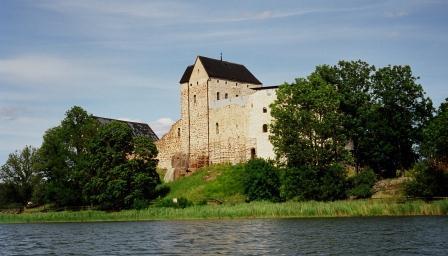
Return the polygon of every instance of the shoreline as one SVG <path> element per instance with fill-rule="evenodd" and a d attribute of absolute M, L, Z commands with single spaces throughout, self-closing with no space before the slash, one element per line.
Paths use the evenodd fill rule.
<path fill-rule="evenodd" d="M 303 202 L 286 202 L 282 203 L 260 202 L 244 203 L 232 205 L 213 205 L 193 206 L 183 209 L 156 207 L 151 207 L 141 210 L 125 210 L 114 212 L 108 212 L 93 210 L 48 212 L 42 213 L 0 214 L 0 224 L 17 223 L 74 223 L 97 222 L 124 222 L 147 221 L 212 220 L 245 219 L 280 219 L 303 218 L 333 218 L 356 217 L 387 217 L 426 216 L 448 216 L 448 199 L 430 202 L 415 200 L 402 202 L 387 200 L 371 200 L 361 200 L 326 202 L 317 202 L 313 201 Z"/>

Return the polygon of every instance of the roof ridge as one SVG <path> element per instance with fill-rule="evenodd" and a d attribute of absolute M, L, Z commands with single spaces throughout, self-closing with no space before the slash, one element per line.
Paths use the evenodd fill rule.
<path fill-rule="evenodd" d="M 209 57 L 199 55 L 196 57 L 201 58 L 207 59 L 220 62 L 225 62 L 230 64 L 244 66 L 243 64 L 232 62 L 224 60 L 216 59 Z"/>

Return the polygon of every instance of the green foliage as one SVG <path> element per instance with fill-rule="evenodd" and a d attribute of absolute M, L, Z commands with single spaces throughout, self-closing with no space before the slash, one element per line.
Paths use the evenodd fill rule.
<path fill-rule="evenodd" d="M 292 84 L 285 84 L 279 87 L 277 91 L 277 98 L 271 106 L 271 113 L 274 119 L 271 128 L 272 135 L 270 138 L 277 156 L 279 160 L 286 160 L 286 164 L 291 167 L 296 167 L 305 165 L 322 167 L 345 160 L 347 156 L 344 146 L 346 145 L 346 139 L 343 132 L 343 117 L 339 111 L 340 97 L 336 89 L 324 79 L 332 74 L 332 70 L 327 66 L 320 66 L 307 78 L 299 78 Z"/>
<path fill-rule="evenodd" d="M 266 161 L 262 159 L 254 159 L 247 162 L 244 167 L 245 171 L 244 178 L 244 192 L 246 196 L 248 201 L 261 200 L 279 201 L 279 193 L 280 181 L 278 175 L 278 171 L 273 165 L 273 163 Z"/>
<path fill-rule="evenodd" d="M 375 122 L 370 125 L 366 137 L 367 142 L 362 149 L 363 157 L 364 162 L 384 177 L 392 177 L 396 175 L 397 168 L 401 170 L 410 168 L 418 157 L 413 147 L 421 142 L 422 133 L 422 128 L 432 115 L 433 109 L 431 100 L 425 96 L 422 86 L 416 82 L 418 78 L 414 77 L 409 66 L 388 66 L 377 70 L 372 79 L 373 83 L 373 93 L 374 107 L 371 114 L 372 118 Z"/>
<path fill-rule="evenodd" d="M 408 196 L 415 197 L 423 197 L 427 198 L 439 196 L 448 196 L 448 173 L 441 170 L 437 167 L 426 161 L 424 161 L 415 165 L 412 175 L 411 179 L 405 186 L 405 191 Z"/>
<path fill-rule="evenodd" d="M 280 191 L 282 199 L 291 200 L 295 200 L 302 201 L 306 200 L 331 201 L 346 198 L 346 192 L 347 186 L 345 170 L 339 165 L 332 165 L 323 169 L 318 169 L 317 167 L 305 166 L 297 168 L 287 168 L 282 170 Z"/>
<path fill-rule="evenodd" d="M 37 156 L 36 149 L 30 146 L 27 146 L 19 152 L 17 151 L 9 155 L 8 159 L 4 165 L 0 167 L 0 180 L 3 184 L 0 190 L 0 197 L 4 203 L 18 203 L 24 205 L 31 199 L 34 188 L 41 182 L 41 178 L 35 169 L 35 165 Z"/>
<path fill-rule="evenodd" d="M 44 136 L 42 145 L 38 152 L 39 156 L 37 167 L 40 172 L 45 179 L 47 184 L 44 192 L 46 202 L 54 203 L 57 206 L 77 206 L 82 205 L 82 185 L 88 177 L 84 172 L 87 164 L 87 151 L 90 142 L 95 135 L 97 130 L 98 124 L 95 119 L 80 107 L 76 106 L 66 112 L 66 115 L 59 126 L 49 129 Z"/>
<path fill-rule="evenodd" d="M 86 201 L 94 205 L 98 205 L 102 209 L 113 210 L 126 208 L 141 207 L 142 203 L 147 201 L 156 197 L 156 186 L 160 183 L 160 179 L 156 171 L 157 160 L 153 159 L 157 154 L 157 149 L 149 139 L 145 137 L 133 138 L 132 131 L 129 126 L 121 122 L 114 121 L 100 127 L 97 134 L 90 145 L 88 157 L 89 161 L 88 168 L 88 174 L 90 178 L 83 187 L 83 191 Z"/>
<path fill-rule="evenodd" d="M 376 176 L 372 169 L 365 169 L 360 172 L 354 176 L 349 178 L 350 189 L 348 192 L 349 195 L 354 197 L 357 198 L 368 198 L 372 196 L 372 189 L 376 181 Z"/>
<path fill-rule="evenodd" d="M 423 135 L 423 141 L 422 145 L 421 150 L 424 156 L 429 159 L 437 165 L 445 169 L 448 169 L 448 98 L 442 103 L 437 112 L 435 117 L 429 121 L 428 125 L 424 128 Z"/>

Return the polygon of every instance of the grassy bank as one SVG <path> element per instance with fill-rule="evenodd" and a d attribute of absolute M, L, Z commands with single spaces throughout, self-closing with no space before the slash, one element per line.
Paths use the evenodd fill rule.
<path fill-rule="evenodd" d="M 284 218 L 333 217 L 389 216 L 448 215 L 448 200 L 435 201 L 430 203 L 422 201 L 409 201 L 405 202 L 374 200 L 355 200 L 353 201 L 319 202 L 295 202 L 277 203 L 261 202 L 220 205 L 215 206 L 211 205 L 198 206 L 194 206 L 183 209 L 150 207 L 144 210 L 127 210 L 118 212 L 86 211 L 70 212 L 72 211 L 40 213 L 6 214 L 0 214 L 0 223 L 28 223 L 51 222 L 85 222 L 108 221 L 134 221 L 157 220 L 178 220 L 201 219 L 222 219 L 245 218 Z"/>

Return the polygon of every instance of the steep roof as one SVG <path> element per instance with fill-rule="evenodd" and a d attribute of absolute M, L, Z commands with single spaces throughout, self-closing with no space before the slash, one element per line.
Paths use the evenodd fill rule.
<path fill-rule="evenodd" d="M 101 117 L 95 116 L 93 117 L 98 120 L 102 125 L 112 122 L 112 121 L 116 121 L 121 122 L 127 124 L 131 129 L 134 137 L 135 136 L 144 136 L 149 138 L 153 140 L 153 141 L 157 141 L 159 139 L 158 137 L 151 128 L 148 124 L 144 123 L 135 122 L 120 120 Z"/>
<path fill-rule="evenodd" d="M 243 65 L 229 62 L 210 58 L 201 56 L 197 56 L 203 65 L 209 77 L 217 78 L 235 81 L 254 84 L 263 84 Z M 194 66 L 188 66 L 183 75 L 180 81 L 180 83 L 188 82 L 192 72 Z"/>

